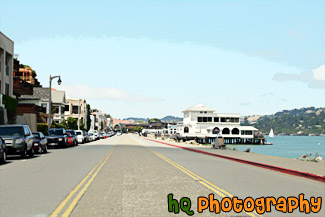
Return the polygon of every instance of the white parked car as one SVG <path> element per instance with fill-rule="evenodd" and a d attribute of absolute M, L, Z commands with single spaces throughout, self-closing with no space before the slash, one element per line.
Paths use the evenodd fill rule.
<path fill-rule="evenodd" d="M 95 141 L 96 139 L 96 138 L 95 134 L 94 134 L 90 132 L 89 134 L 88 132 L 89 141 Z"/>
<path fill-rule="evenodd" d="M 85 143 L 84 138 L 84 134 L 82 130 L 75 130 L 76 136 L 78 143 Z"/>
<path fill-rule="evenodd" d="M 99 136 L 99 134 L 97 130 L 90 130 L 92 131 L 88 131 L 88 133 L 91 133 L 95 135 L 96 139 L 100 139 Z"/>

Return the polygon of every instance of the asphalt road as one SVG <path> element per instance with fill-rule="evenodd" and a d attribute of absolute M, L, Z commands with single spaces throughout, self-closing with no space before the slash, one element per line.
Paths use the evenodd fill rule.
<path fill-rule="evenodd" d="M 255 213 L 247 213 L 223 212 L 219 214 L 211 213 L 207 210 L 202 213 L 197 213 L 197 197 L 201 196 L 208 197 L 212 192 L 215 199 L 221 201 L 223 197 L 237 196 L 240 200 L 250 196 L 254 198 L 271 196 L 298 197 L 299 193 L 304 193 L 307 200 L 312 196 L 319 197 L 325 195 L 325 184 L 323 183 L 243 164 L 167 146 L 145 140 L 140 137 L 132 135 L 122 135 L 66 149 L 51 149 L 49 154 L 40 155 L 30 159 L 22 160 L 17 157 L 9 157 L 9 163 L 0 166 L 0 217 L 11 216 L 15 217 L 26 216 L 130 216 L 188 216 L 182 210 L 178 215 L 168 212 L 167 195 L 173 192 L 173 198 L 180 200 L 183 196 L 191 199 L 191 210 L 194 211 L 194 216 L 260 216 Z M 263 214 L 262 216 L 305 216 L 307 215 L 298 211 L 285 214 L 275 210 L 272 206 L 272 212 Z M 325 210 L 321 209 L 318 214 L 309 214 L 308 216 L 325 216 Z"/>

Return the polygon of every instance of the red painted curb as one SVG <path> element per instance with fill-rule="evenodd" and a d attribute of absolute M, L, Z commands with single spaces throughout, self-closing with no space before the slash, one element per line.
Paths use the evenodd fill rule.
<path fill-rule="evenodd" d="M 217 157 L 234 161 L 246 164 L 255 166 L 272 170 L 288 174 L 302 177 L 322 182 L 325 182 L 325 176 L 322 176 L 304 172 L 285 168 L 272 165 L 264 164 L 256 162 L 241 159 L 222 155 L 208 152 L 200 150 L 180 146 L 158 141 L 144 138 L 144 139 L 155 142 L 163 144 L 170 146 L 184 149 L 190 151 L 208 155 Z"/>

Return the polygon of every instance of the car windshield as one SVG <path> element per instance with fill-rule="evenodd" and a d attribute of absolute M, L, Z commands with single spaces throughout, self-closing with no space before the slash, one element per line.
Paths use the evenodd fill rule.
<path fill-rule="evenodd" d="M 63 129 L 49 129 L 48 132 L 49 135 L 63 135 L 64 133 Z"/>
<path fill-rule="evenodd" d="M 23 136 L 24 134 L 24 132 L 23 127 L 0 127 L 0 136 Z"/>
<path fill-rule="evenodd" d="M 82 133 L 80 132 L 76 132 L 76 135 L 82 135 Z"/>
<path fill-rule="evenodd" d="M 93 134 L 94 133 L 89 133 L 89 136 L 92 136 Z"/>
<path fill-rule="evenodd" d="M 74 130 L 68 130 L 66 131 L 70 133 L 70 134 L 75 136 L 76 134 Z"/>
<path fill-rule="evenodd" d="M 38 133 L 33 133 L 33 137 L 36 139 L 40 139 L 40 137 Z"/>

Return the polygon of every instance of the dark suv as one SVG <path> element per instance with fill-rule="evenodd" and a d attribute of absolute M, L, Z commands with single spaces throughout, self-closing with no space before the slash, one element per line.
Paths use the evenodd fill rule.
<path fill-rule="evenodd" d="M 63 128 L 52 128 L 48 129 L 48 136 L 46 136 L 48 142 L 48 146 L 53 146 L 59 147 L 57 146 L 63 147 L 67 147 L 67 139 L 66 130 Z"/>
<path fill-rule="evenodd" d="M 34 141 L 32 133 L 28 125 L 4 125 L 0 126 L 0 137 L 5 141 L 6 145 L 7 153 L 8 155 L 13 154 L 13 155 L 18 154 L 20 154 L 22 158 L 25 158 L 28 154 L 31 158 L 34 154 L 33 141 Z"/>

